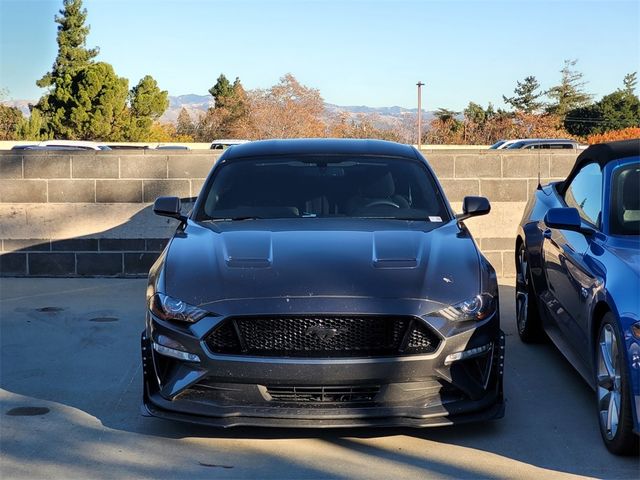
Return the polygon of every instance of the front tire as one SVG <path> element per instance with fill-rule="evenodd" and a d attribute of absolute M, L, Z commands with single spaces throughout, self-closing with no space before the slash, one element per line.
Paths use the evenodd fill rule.
<path fill-rule="evenodd" d="M 525 343 L 537 343 L 544 339 L 544 334 L 539 313 L 537 307 L 536 299 L 531 280 L 531 276 L 527 252 L 524 243 L 520 245 L 516 259 L 516 284 L 515 293 L 516 321 L 518 333 L 521 340 Z"/>
<path fill-rule="evenodd" d="M 595 347 L 596 371 L 596 386 L 599 423 L 602 438 L 608 450 L 612 453 L 618 455 L 630 455 L 637 454 L 639 450 L 639 437 L 633 433 L 633 419 L 630 390 L 627 367 L 623 353 L 624 346 L 622 336 L 618 328 L 615 316 L 609 311 L 603 318 L 599 331 Z"/>

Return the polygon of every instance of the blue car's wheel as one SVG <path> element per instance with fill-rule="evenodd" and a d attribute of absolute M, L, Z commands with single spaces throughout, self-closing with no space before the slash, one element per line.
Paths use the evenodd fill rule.
<path fill-rule="evenodd" d="M 598 411 L 600 430 L 606 447 L 614 454 L 623 455 L 638 454 L 638 436 L 633 433 L 633 421 L 631 399 L 627 377 L 627 366 L 622 352 L 623 342 L 613 314 L 607 313 L 604 317 L 599 332 L 595 355 L 596 362 Z"/>
<path fill-rule="evenodd" d="M 537 342 L 544 338 L 540 317 L 537 308 L 535 296 L 532 286 L 530 270 L 527 253 L 523 243 L 518 252 L 516 259 L 516 283 L 515 294 L 516 320 L 518 333 L 522 341 L 526 343 L 532 343 Z"/>

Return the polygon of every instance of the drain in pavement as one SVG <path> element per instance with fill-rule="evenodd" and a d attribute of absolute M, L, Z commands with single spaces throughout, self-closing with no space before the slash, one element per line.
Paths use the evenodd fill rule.
<path fill-rule="evenodd" d="M 6 415 L 13 416 L 33 416 L 44 415 L 49 413 L 50 409 L 45 407 L 17 407 L 11 409 L 6 412 Z"/>
<path fill-rule="evenodd" d="M 90 319 L 89 321 L 93 322 L 104 323 L 111 322 L 115 322 L 119 320 L 117 317 L 108 317 L 104 316 L 106 317 L 95 317 Z"/>
<path fill-rule="evenodd" d="M 46 306 L 48 307 L 43 307 L 36 309 L 36 310 L 40 312 L 51 313 L 59 312 L 64 310 L 64 309 L 60 307 Z"/>

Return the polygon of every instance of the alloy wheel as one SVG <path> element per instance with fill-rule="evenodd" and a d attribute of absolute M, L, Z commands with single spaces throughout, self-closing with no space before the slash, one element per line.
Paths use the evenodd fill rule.
<path fill-rule="evenodd" d="M 599 346 L 597 350 L 597 387 L 599 416 L 602 429 L 606 436 L 609 440 L 613 439 L 617 433 L 619 420 L 621 413 L 622 380 L 621 375 L 620 361 L 618 349 L 618 344 L 615 332 L 611 325 L 605 324 L 600 332 L 599 341 Z"/>

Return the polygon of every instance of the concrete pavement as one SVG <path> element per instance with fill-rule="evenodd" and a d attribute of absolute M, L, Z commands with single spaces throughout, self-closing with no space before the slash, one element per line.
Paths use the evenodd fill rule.
<path fill-rule="evenodd" d="M 639 459 L 610 456 L 602 444 L 598 430 L 593 393 L 552 345 L 523 346 L 514 330 L 512 285 L 501 285 L 503 328 L 507 334 L 506 385 L 507 409 L 505 418 L 495 422 L 422 430 L 399 429 L 299 430 L 234 429 L 225 431 L 141 417 L 139 413 L 141 382 L 139 335 L 143 326 L 145 280 L 97 279 L 0 279 L 0 475 L 4 478 L 339 478 L 568 478 L 575 476 L 614 478 L 639 478 Z"/>

